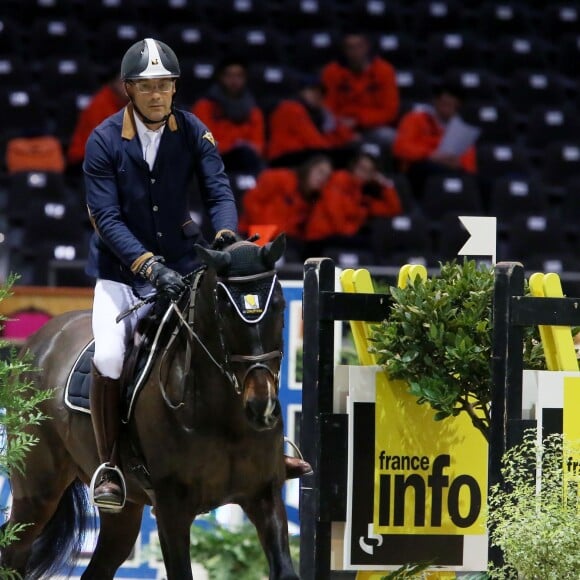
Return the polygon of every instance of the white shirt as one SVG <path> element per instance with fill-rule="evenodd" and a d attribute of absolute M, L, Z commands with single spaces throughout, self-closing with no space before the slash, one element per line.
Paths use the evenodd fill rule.
<path fill-rule="evenodd" d="M 165 123 L 158 129 L 154 131 L 149 129 L 139 118 L 134 112 L 134 116 L 138 135 L 142 145 L 143 155 L 144 160 L 148 163 L 150 169 L 152 171 L 158 151 L 162 134 L 165 127 Z"/>

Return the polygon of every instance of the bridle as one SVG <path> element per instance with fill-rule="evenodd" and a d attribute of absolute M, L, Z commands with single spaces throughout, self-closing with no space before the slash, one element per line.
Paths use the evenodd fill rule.
<path fill-rule="evenodd" d="M 247 377 L 256 370 L 264 370 L 270 374 L 277 386 L 279 382 L 279 371 L 275 372 L 266 362 L 281 359 L 283 354 L 280 349 L 258 354 L 247 354 L 231 353 L 226 346 L 223 329 L 224 323 L 218 307 L 218 288 L 223 289 L 239 317 L 246 324 L 252 325 L 259 323 L 267 314 L 277 281 L 277 276 L 274 270 L 256 274 L 231 277 L 220 277 L 214 290 L 214 298 L 218 323 L 217 332 L 223 357 L 221 362 L 213 355 L 202 339 L 194 329 L 195 303 L 198 288 L 205 268 L 193 273 L 190 283 L 190 296 L 185 315 L 176 302 L 171 302 L 163 320 L 167 319 L 171 311 L 176 313 L 179 323 L 174 330 L 162 356 L 162 361 L 169 351 L 172 344 L 182 330 L 185 329 L 188 345 L 186 353 L 186 369 L 190 366 L 193 345 L 196 343 L 233 388 L 236 394 L 242 396 Z M 244 285 L 263 280 L 271 277 L 270 285 L 265 302 L 255 317 L 251 316 L 238 305 L 231 287 L 233 285 Z M 236 374 L 232 368 L 232 364 L 249 364 L 239 382 Z M 162 394 L 167 404 L 173 408 L 181 407 L 183 402 L 176 405 L 171 402 L 166 394 L 161 380 L 160 383 Z"/>

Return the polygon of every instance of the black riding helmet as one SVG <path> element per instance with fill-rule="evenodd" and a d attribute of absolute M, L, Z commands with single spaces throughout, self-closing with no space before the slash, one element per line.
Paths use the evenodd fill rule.
<path fill-rule="evenodd" d="M 150 38 L 146 38 L 132 45 L 126 52 L 121 63 L 121 79 L 125 82 L 131 82 L 143 79 L 168 78 L 176 79 L 180 77 L 180 68 L 178 59 L 174 52 L 166 43 Z M 130 98 L 134 108 L 145 124 L 156 124 L 157 122 L 146 117 L 136 106 L 134 100 Z M 170 113 L 163 118 L 162 122 L 167 121 L 173 112 L 173 104 Z"/>
<path fill-rule="evenodd" d="M 150 38 L 146 38 L 132 45 L 126 52 L 121 63 L 121 79 L 124 81 L 162 77 L 167 78 L 180 78 L 180 67 L 177 57 L 172 49 L 166 43 Z"/>

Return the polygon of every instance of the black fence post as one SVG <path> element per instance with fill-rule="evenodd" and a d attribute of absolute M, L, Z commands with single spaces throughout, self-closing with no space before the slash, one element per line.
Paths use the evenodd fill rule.
<path fill-rule="evenodd" d="M 324 448 L 324 442 L 321 438 L 320 415 L 333 413 L 334 336 L 334 321 L 321 319 L 321 291 L 334 291 L 335 279 L 335 271 L 334 262 L 327 258 L 314 258 L 306 261 L 304 271 L 303 319 L 303 357 L 302 414 L 300 432 L 300 443 L 303 454 L 313 467 L 313 475 L 302 478 L 300 484 L 300 519 L 301 523 L 300 546 L 300 575 L 303 580 L 326 580 L 330 579 L 331 522 L 320 519 L 321 459 Z"/>
<path fill-rule="evenodd" d="M 524 269 L 522 264 L 511 262 L 501 262 L 495 265 L 495 280 L 493 300 L 492 370 L 493 386 L 491 405 L 491 426 L 489 446 L 489 484 L 493 485 L 501 480 L 501 460 L 512 439 L 510 432 L 510 421 L 521 421 L 522 397 L 523 348 L 523 336 L 522 327 L 512 325 L 512 297 L 524 295 Z"/>

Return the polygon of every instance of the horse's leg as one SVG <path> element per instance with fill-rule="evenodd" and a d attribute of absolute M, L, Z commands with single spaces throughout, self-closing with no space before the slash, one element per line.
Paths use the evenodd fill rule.
<path fill-rule="evenodd" d="M 271 485 L 260 494 L 241 506 L 255 526 L 270 567 L 270 580 L 295 580 L 299 578 L 294 570 L 290 554 L 288 540 L 288 527 L 286 511 L 282 499 L 280 487 Z"/>
<path fill-rule="evenodd" d="M 102 580 L 113 579 L 116 571 L 129 556 L 138 536 L 142 518 L 143 505 L 127 502 L 122 511 L 115 513 L 100 513 L 100 526 L 97 544 L 87 568 L 82 576 L 82 580 Z"/>
<path fill-rule="evenodd" d="M 82 580 L 112 580 L 117 570 L 129 556 L 139 534 L 142 517 L 143 505 L 127 502 L 122 511 L 115 513 L 100 513 L 100 527 L 97 544 L 87 568 L 81 576 Z"/>
<path fill-rule="evenodd" d="M 41 533 L 45 526 L 57 509 L 63 490 L 58 493 L 53 493 L 46 495 L 13 499 L 10 518 L 2 527 L 3 531 L 9 526 L 23 524 L 25 528 L 17 534 L 17 540 L 11 543 L 2 549 L 2 555 L 0 561 L 0 567 L 14 570 L 24 577 L 33 542 Z"/>
<path fill-rule="evenodd" d="M 189 494 L 183 486 L 177 485 L 172 485 L 168 482 L 164 482 L 163 490 L 155 490 L 155 511 L 160 543 L 167 575 L 167 580 L 192 580 L 190 552 L 190 530 L 193 518 L 190 514 L 189 503 Z"/>

